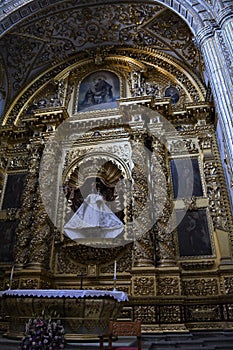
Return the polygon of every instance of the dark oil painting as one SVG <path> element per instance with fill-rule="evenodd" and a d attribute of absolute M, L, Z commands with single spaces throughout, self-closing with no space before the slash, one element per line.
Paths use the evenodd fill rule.
<path fill-rule="evenodd" d="M 212 255 L 212 249 L 208 223 L 206 211 L 205 209 L 201 209 L 197 210 L 188 210 L 186 213 L 182 210 L 177 210 L 176 215 L 178 224 L 177 228 L 178 234 L 179 252 L 181 257 L 186 256 L 195 256 Z"/>
<path fill-rule="evenodd" d="M 197 158 L 184 158 L 180 159 L 172 159 L 170 163 L 172 176 L 173 190 L 174 194 L 174 198 L 189 198 L 193 196 L 203 196 L 203 193 L 200 173 L 199 166 Z"/>
<path fill-rule="evenodd" d="M 0 262 L 9 262 L 13 261 L 13 252 L 15 240 L 15 235 L 18 223 L 18 220 L 15 220 L 11 221 L 0 221 Z"/>
<path fill-rule="evenodd" d="M 8 175 L 6 184 L 2 206 L 2 210 L 9 208 L 20 208 L 21 206 L 22 193 L 23 193 L 24 186 L 26 175 L 25 173 L 21 173 L 17 174 L 10 174 Z"/>

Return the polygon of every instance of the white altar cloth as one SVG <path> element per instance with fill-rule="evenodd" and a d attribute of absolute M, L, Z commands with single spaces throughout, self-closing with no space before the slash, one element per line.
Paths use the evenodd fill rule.
<path fill-rule="evenodd" d="M 119 302 L 128 301 L 128 295 L 122 291 L 92 290 L 69 290 L 49 289 L 47 290 L 43 289 L 39 289 L 27 290 L 29 289 L 22 290 L 7 290 L 0 292 L 0 297 L 8 296 L 23 297 L 39 297 L 46 298 L 44 297 L 51 298 L 79 298 L 92 297 L 90 298 L 97 297 L 111 297 L 115 299 Z"/>

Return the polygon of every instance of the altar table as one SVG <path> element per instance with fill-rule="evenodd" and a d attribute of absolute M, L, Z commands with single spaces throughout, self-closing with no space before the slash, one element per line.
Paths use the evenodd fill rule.
<path fill-rule="evenodd" d="M 56 311 L 65 329 L 66 334 L 65 336 L 67 340 L 94 339 L 99 335 L 105 333 L 108 329 L 109 319 L 117 319 L 123 305 L 128 299 L 127 294 L 121 291 L 113 290 L 114 291 L 100 290 L 57 290 L 59 289 L 41 290 L 6 290 L 0 293 L 0 297 L 3 311 L 6 315 L 6 319 L 9 323 L 9 328 L 5 335 L 10 338 L 17 338 L 22 337 L 25 327 L 26 322 L 35 315 L 40 316 L 42 312 L 49 313 Z"/>

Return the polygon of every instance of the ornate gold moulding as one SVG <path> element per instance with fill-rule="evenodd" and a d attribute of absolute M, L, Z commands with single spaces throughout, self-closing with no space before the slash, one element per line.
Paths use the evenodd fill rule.
<path fill-rule="evenodd" d="M 127 295 L 123 292 L 119 291 L 71 290 L 9 290 L 0 293 L 3 312 L 6 314 L 6 319 L 8 326 L 5 336 L 9 338 L 21 338 L 25 330 L 25 325 L 27 321 L 35 315 L 42 315 L 42 310 L 49 314 L 56 312 L 65 329 L 65 336 L 66 340 L 96 339 L 99 335 L 107 332 L 110 318 L 115 320 L 120 313 L 124 303 L 127 299 Z"/>

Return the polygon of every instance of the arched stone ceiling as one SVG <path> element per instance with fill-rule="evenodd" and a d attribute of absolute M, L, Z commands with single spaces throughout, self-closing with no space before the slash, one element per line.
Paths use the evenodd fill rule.
<path fill-rule="evenodd" d="M 35 14 L 43 9 L 46 9 L 52 5 L 56 4 L 62 7 L 63 0 L 33 0 L 35 1 L 27 0 L 2 0 L 1 3 L 0 21 L 2 22 L 0 25 L 0 35 L 14 26 L 15 24 L 20 22 L 33 14 Z M 209 19 L 213 19 L 213 0 L 158 0 L 150 2 L 161 4 L 171 9 L 181 16 L 189 25 L 192 29 L 194 33 L 199 29 L 203 22 Z M 114 0 L 103 1 L 91 0 L 87 2 L 89 7 L 97 5 L 115 3 Z M 78 6 L 82 6 L 87 4 L 86 0 L 78 0 Z M 219 3 L 229 2 L 226 0 L 219 0 Z M 118 3 L 126 3 L 126 1 L 119 0 Z M 75 1 L 75 5 L 77 5 L 77 1 Z M 141 0 L 141 3 L 146 2 Z"/>
<path fill-rule="evenodd" d="M 53 4 L 39 10 L 36 2 L 31 2 L 29 7 L 35 9 L 34 14 L 30 16 L 25 16 L 25 20 L 14 26 L 0 41 L 0 48 L 2 65 L 5 73 L 5 87 L 8 107 L 17 95 L 32 81 L 38 76 L 51 67 L 56 65 L 81 52 L 87 53 L 91 56 L 96 48 L 117 46 L 148 47 L 155 49 L 170 55 L 197 73 L 200 72 L 201 65 L 199 53 L 193 42 L 193 35 L 187 24 L 175 13 L 163 5 L 153 2 L 137 1 L 133 3 L 122 1 L 105 4 L 96 1 L 92 6 L 81 6 L 82 2 L 65 1 Z"/>

